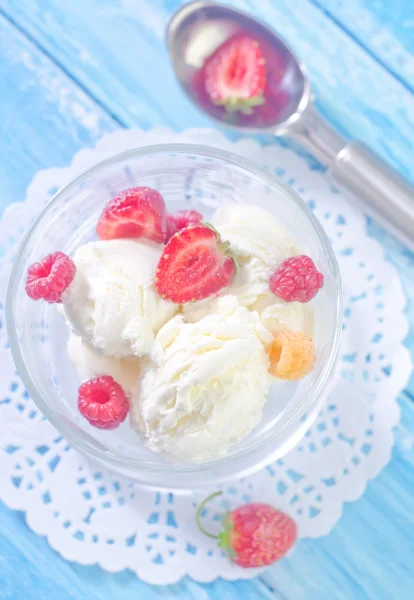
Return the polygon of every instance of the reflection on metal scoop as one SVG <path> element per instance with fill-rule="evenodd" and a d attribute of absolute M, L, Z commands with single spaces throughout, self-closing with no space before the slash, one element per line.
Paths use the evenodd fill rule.
<path fill-rule="evenodd" d="M 357 141 L 349 142 L 332 128 L 318 113 L 313 105 L 313 95 L 305 69 L 282 39 L 266 26 L 243 12 L 208 1 L 198 0 L 184 6 L 173 15 L 167 30 L 167 43 L 176 74 L 184 90 L 202 111 L 206 112 L 214 119 L 236 130 L 249 132 L 268 133 L 278 136 L 286 135 L 299 142 L 323 164 L 327 166 L 330 176 L 361 198 L 414 241 L 414 188 L 401 176 L 364 144 Z M 266 59 L 267 77 L 266 101 L 264 105 L 256 108 L 251 115 L 227 112 L 223 107 L 214 105 L 205 94 L 202 68 L 204 61 L 215 49 L 232 36 L 243 31 L 258 41 Z"/>

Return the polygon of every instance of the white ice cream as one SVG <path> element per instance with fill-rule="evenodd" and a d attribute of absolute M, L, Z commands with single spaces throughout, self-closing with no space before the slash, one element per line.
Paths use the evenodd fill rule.
<path fill-rule="evenodd" d="M 307 306 L 299 303 L 287 303 L 275 296 L 269 289 L 269 281 L 272 274 L 285 259 L 300 253 L 292 237 L 273 217 L 269 212 L 258 207 L 235 204 L 227 204 L 216 212 L 212 219 L 212 223 L 220 233 L 223 241 L 229 241 L 232 252 L 236 255 L 240 268 L 230 284 L 220 294 L 234 295 L 242 305 L 258 312 L 264 325 L 273 332 L 283 329 L 290 329 L 311 334 L 312 330 L 311 312 Z M 186 320 L 193 322 L 208 314 L 212 314 L 215 309 L 215 298 L 184 305 L 183 310 Z"/>
<path fill-rule="evenodd" d="M 231 251 L 235 253 L 240 265 L 240 270 L 226 290 L 226 294 L 234 294 L 243 306 L 250 306 L 261 296 L 269 292 L 269 279 L 278 266 L 286 259 L 298 253 L 295 242 L 285 229 L 276 221 L 270 213 L 256 206 L 248 206 L 237 204 L 228 204 L 216 211 L 211 222 L 219 231 L 223 240 L 230 242 Z"/>
<path fill-rule="evenodd" d="M 256 313 L 239 306 L 235 299 L 227 297 L 217 304 L 217 313 L 205 317 L 196 323 L 185 323 L 182 316 L 176 316 L 161 329 L 157 336 L 161 348 L 157 364 L 149 360 L 142 370 L 139 392 L 132 403 L 131 415 L 133 426 L 142 434 L 145 444 L 154 451 L 164 452 L 179 459 L 194 461 L 211 460 L 225 454 L 229 448 L 247 436 L 260 420 L 265 399 L 271 380 L 268 370 L 269 364 L 265 348 L 273 337 L 262 325 Z"/>
<path fill-rule="evenodd" d="M 273 339 L 272 333 L 286 328 L 312 336 L 312 311 L 309 306 L 295 302 L 285 303 L 269 291 L 269 278 L 286 258 L 300 253 L 293 239 L 267 211 L 253 206 L 230 204 L 218 210 L 211 220 L 238 259 L 240 269 L 230 284 L 214 297 L 181 306 L 160 299 L 154 287 L 155 272 L 163 247 L 148 241 L 118 240 L 92 242 L 78 249 L 73 258 L 77 268 L 76 276 L 64 299 L 64 310 L 75 334 L 70 336 L 68 351 L 81 380 L 105 374 L 110 375 L 125 389 L 131 400 L 131 423 L 149 449 L 186 461 L 207 461 L 223 456 L 233 446 L 245 438 L 260 421 L 265 398 L 273 379 L 269 374 L 269 361 L 266 349 Z"/>
<path fill-rule="evenodd" d="M 79 337 L 72 334 L 70 335 L 67 347 L 69 357 L 76 369 L 80 381 L 84 381 L 102 375 L 108 375 L 113 377 L 122 387 L 127 394 L 131 394 L 135 392 L 139 375 L 139 360 L 135 357 L 119 359 L 104 355 L 96 351 Z"/>
<path fill-rule="evenodd" d="M 119 239 L 115 240 L 92 242 L 81 247 L 75 253 L 73 259 L 77 267 L 76 276 L 64 300 L 65 313 L 75 333 L 83 337 L 103 354 L 117 358 L 133 355 L 140 356 L 151 353 L 155 334 L 177 311 L 177 306 L 161 299 L 156 292 L 154 285 L 155 270 L 163 247 L 149 241 Z"/>

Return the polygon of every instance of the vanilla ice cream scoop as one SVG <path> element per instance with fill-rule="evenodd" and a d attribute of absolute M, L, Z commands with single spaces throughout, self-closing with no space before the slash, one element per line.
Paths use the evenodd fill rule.
<path fill-rule="evenodd" d="M 292 237 L 274 218 L 269 212 L 259 207 L 230 203 L 217 210 L 212 219 L 212 223 L 220 233 L 222 239 L 230 243 L 230 249 L 237 259 L 239 266 L 238 272 L 228 286 L 220 293 L 235 296 L 240 304 L 258 312 L 264 325 L 273 333 L 279 330 L 286 329 L 312 334 L 312 314 L 309 308 L 303 304 L 285 302 L 270 291 L 269 284 L 270 277 L 284 260 L 300 253 Z M 213 298 L 183 305 L 183 313 L 188 321 L 194 322 L 215 310 Z"/>
<path fill-rule="evenodd" d="M 145 444 L 153 451 L 163 452 L 182 460 L 195 462 L 214 459 L 225 454 L 229 448 L 247 436 L 260 420 L 265 397 L 271 382 L 271 377 L 268 372 L 269 360 L 265 349 L 273 337 L 261 323 L 256 313 L 239 306 L 235 299 L 225 299 L 223 311 L 218 302 L 216 314 L 206 316 L 196 323 L 185 323 L 181 315 L 173 318 L 160 331 L 157 336 L 160 352 L 157 362 L 147 361 L 142 368 L 139 389 L 131 404 L 131 414 L 132 424 L 142 436 Z"/>
<path fill-rule="evenodd" d="M 284 260 L 298 253 L 295 242 L 284 228 L 274 218 L 270 213 L 259 207 L 230 203 L 217 210 L 212 219 L 212 223 L 218 230 L 223 240 L 230 242 L 231 251 L 237 256 L 240 267 L 239 272 L 227 288 L 225 293 L 235 295 L 242 306 L 249 306 L 257 301 L 258 297 L 269 291 L 269 280 L 271 275 Z"/>
<path fill-rule="evenodd" d="M 67 347 L 68 355 L 72 362 L 81 381 L 83 381 L 103 375 L 110 375 L 120 385 L 129 396 L 135 391 L 139 375 L 139 359 L 135 357 L 119 359 L 104 355 L 96 351 L 86 342 L 81 338 L 71 333 L 69 338 Z"/>
<path fill-rule="evenodd" d="M 64 310 L 72 330 L 103 354 L 117 358 L 133 355 L 140 356 L 151 353 L 155 334 L 177 311 L 176 306 L 161 299 L 156 292 L 154 285 L 155 270 L 163 247 L 147 240 L 114 239 L 89 243 L 79 248 L 72 257 L 77 269 L 75 279 L 67 291 L 64 301 Z"/>

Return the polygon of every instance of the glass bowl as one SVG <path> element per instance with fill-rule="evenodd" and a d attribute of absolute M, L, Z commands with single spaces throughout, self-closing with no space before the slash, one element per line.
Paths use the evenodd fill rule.
<path fill-rule="evenodd" d="M 12 271 L 7 300 L 7 323 L 11 348 L 18 371 L 27 390 L 44 415 L 73 445 L 102 464 L 145 485 L 173 489 L 192 489 L 215 486 L 224 481 L 245 476 L 281 457 L 299 441 L 314 420 L 323 400 L 323 394 L 336 358 L 341 328 L 342 311 L 341 288 L 338 266 L 327 237 L 318 221 L 303 201 L 289 188 L 272 175 L 239 156 L 203 146 L 179 144 L 148 147 L 126 152 L 103 161 L 82 174 L 56 194 L 34 223 L 21 244 Z M 317 353 L 317 364 L 309 376 L 296 383 L 281 383 L 272 387 L 264 408 L 262 420 L 249 436 L 222 458 L 201 464 L 183 464 L 147 450 L 126 422 L 113 432 L 94 429 L 79 414 L 77 408 L 78 378 L 66 352 L 67 328 L 55 305 L 30 300 L 25 293 L 26 270 L 30 264 L 57 250 L 72 255 L 77 247 L 96 238 L 95 227 L 104 204 L 121 190 L 138 185 L 153 187 L 162 193 L 171 212 L 188 208 L 197 209 L 208 219 L 217 207 L 228 201 L 265 206 L 299 240 L 302 250 L 311 256 L 325 276 L 325 285 L 314 300 L 314 341 Z"/>

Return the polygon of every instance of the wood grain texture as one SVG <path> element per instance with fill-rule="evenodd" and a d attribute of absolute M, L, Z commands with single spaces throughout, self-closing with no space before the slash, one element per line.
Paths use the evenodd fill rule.
<path fill-rule="evenodd" d="M 129 570 L 118 574 L 110 574 L 97 567 L 86 567 L 66 562 L 50 549 L 45 539 L 38 536 L 28 529 L 22 513 L 13 512 L 0 504 L 0 600 L 65 600 L 69 599 L 102 600 L 177 598 L 185 600 L 257 600 L 261 599 L 304 600 L 410 600 L 413 583 L 412 563 L 413 543 L 412 489 L 414 489 L 414 408 L 412 403 L 402 401 L 402 425 L 398 428 L 392 461 L 370 485 L 360 501 L 345 505 L 342 518 L 329 536 L 313 540 L 300 540 L 289 556 L 266 571 L 262 576 L 251 581 L 233 583 L 220 580 L 210 584 L 199 584 L 187 578 L 178 584 L 159 587 L 149 585 L 138 580 Z"/>
<path fill-rule="evenodd" d="M 95 0 L 62 4 L 59 0 L 43 0 L 41 4 L 35 0 L 13 1 L 1 0 L 0 5 L 5 14 L 10 17 L 68 72 L 79 83 L 111 113 L 115 115 L 126 126 L 139 126 L 145 129 L 161 125 L 183 130 L 190 122 L 197 126 L 205 126 L 212 123 L 200 114 L 183 96 L 171 69 L 163 40 L 164 28 L 171 10 L 162 8 L 160 2 L 126 2 L 138 11 L 138 20 L 131 18 L 128 8 L 125 12 L 116 0 L 112 2 Z M 91 28 L 91 14 L 95 23 Z"/>
<path fill-rule="evenodd" d="M 181 130 L 189 126 L 206 126 L 209 122 L 183 96 L 174 78 L 163 42 L 165 26 L 171 14 L 185 0 L 85 0 L 81 2 L 63 3 L 57 0 L 1 0 L 2 10 L 43 48 L 100 103 L 126 125 L 147 127 L 162 124 Z M 318 105 L 337 128 L 352 137 L 363 136 L 364 140 L 409 177 L 414 177 L 414 103 L 411 93 L 347 35 L 317 7 L 306 0 L 259 0 L 230 0 L 229 4 L 251 12 L 275 27 L 305 61 L 318 98 Z"/>
<path fill-rule="evenodd" d="M 57 0 L 0 0 L 0 6 L 5 14 L 59 64 L 61 68 L 121 125 L 147 127 L 163 125 L 178 130 L 193 127 L 211 126 L 211 122 L 191 105 L 179 88 L 173 74 L 163 40 L 165 28 L 172 11 L 183 4 L 184 0 L 90 0 L 63 4 Z M 300 56 L 306 57 L 306 65 L 320 99 L 319 104 L 322 112 L 337 128 L 351 136 L 360 137 L 391 162 L 406 176 L 414 180 L 414 99 L 410 92 L 315 6 L 306 0 L 278 0 L 277 4 L 269 0 L 233 0 L 228 3 L 248 11 L 265 20 L 281 33 Z M 377 225 L 374 229 L 386 248 L 392 249 L 390 256 L 399 256 L 403 284 L 408 300 L 408 314 L 414 323 L 412 279 L 413 255 Z M 414 396 L 414 376 L 409 386 Z M 353 1 L 356 15 L 361 7 Z"/>
<path fill-rule="evenodd" d="M 395 0 L 391 1 L 383 0 L 312 0 L 315 5 L 323 9 L 328 16 L 332 18 L 358 41 L 360 45 L 368 51 L 410 89 L 414 92 L 414 3 L 409 0 Z"/>
<path fill-rule="evenodd" d="M 212 125 L 185 101 L 173 78 L 161 38 L 164 25 L 177 0 L 112 0 L 63 3 L 56 0 L 0 0 L 0 91 L 0 179 L 3 183 L 0 210 L 11 201 L 22 200 L 28 183 L 38 168 L 66 165 L 81 146 L 93 145 L 102 134 L 122 124 L 145 127 L 163 125 L 178 128 Z M 146 585 L 130 572 L 110 574 L 97 567 L 85 567 L 64 561 L 45 541 L 28 529 L 22 513 L 13 512 L 0 504 L 0 600 L 132 599 L 235 600 L 275 599 L 280 600 L 411 600 L 414 587 L 412 557 L 414 553 L 412 495 L 414 480 L 414 380 L 400 399 L 402 421 L 396 432 L 396 445 L 390 465 L 371 483 L 362 499 L 345 506 L 341 520 L 329 537 L 299 541 L 291 555 L 252 581 L 232 583 L 220 580 L 205 585 L 186 579 L 176 585 L 161 587 Z M 412 99 L 405 85 L 399 82 L 316 7 L 305 1 L 256 2 L 244 0 L 236 4 L 253 9 L 279 29 L 308 61 L 318 90 L 323 93 L 322 110 L 342 129 L 359 134 L 404 171 L 410 170 L 410 124 Z M 397 267 L 410 300 L 408 310 L 414 324 L 414 257 L 401 243 L 370 220 L 369 233 L 381 241 L 390 260 Z M 357 75 L 342 81 L 351 65 L 356 65 Z M 377 80 L 373 91 L 364 73 Z M 383 104 L 376 97 L 383 85 L 385 98 Z M 330 63 L 338 60 L 339 76 Z M 414 351 L 413 331 L 407 342 Z M 319 41 L 318 30 L 328 39 Z"/>
<path fill-rule="evenodd" d="M 26 189 L 36 171 L 42 168 L 56 166 L 64 166 L 70 162 L 75 152 L 82 147 L 93 145 L 103 133 L 115 129 L 118 125 L 62 72 L 55 67 L 54 63 L 4 18 L 0 14 L 0 88 L 1 92 L 0 109 L 0 180 L 2 184 L 2 193 L 0 197 L 0 214 L 8 203 L 24 200 Z"/>

